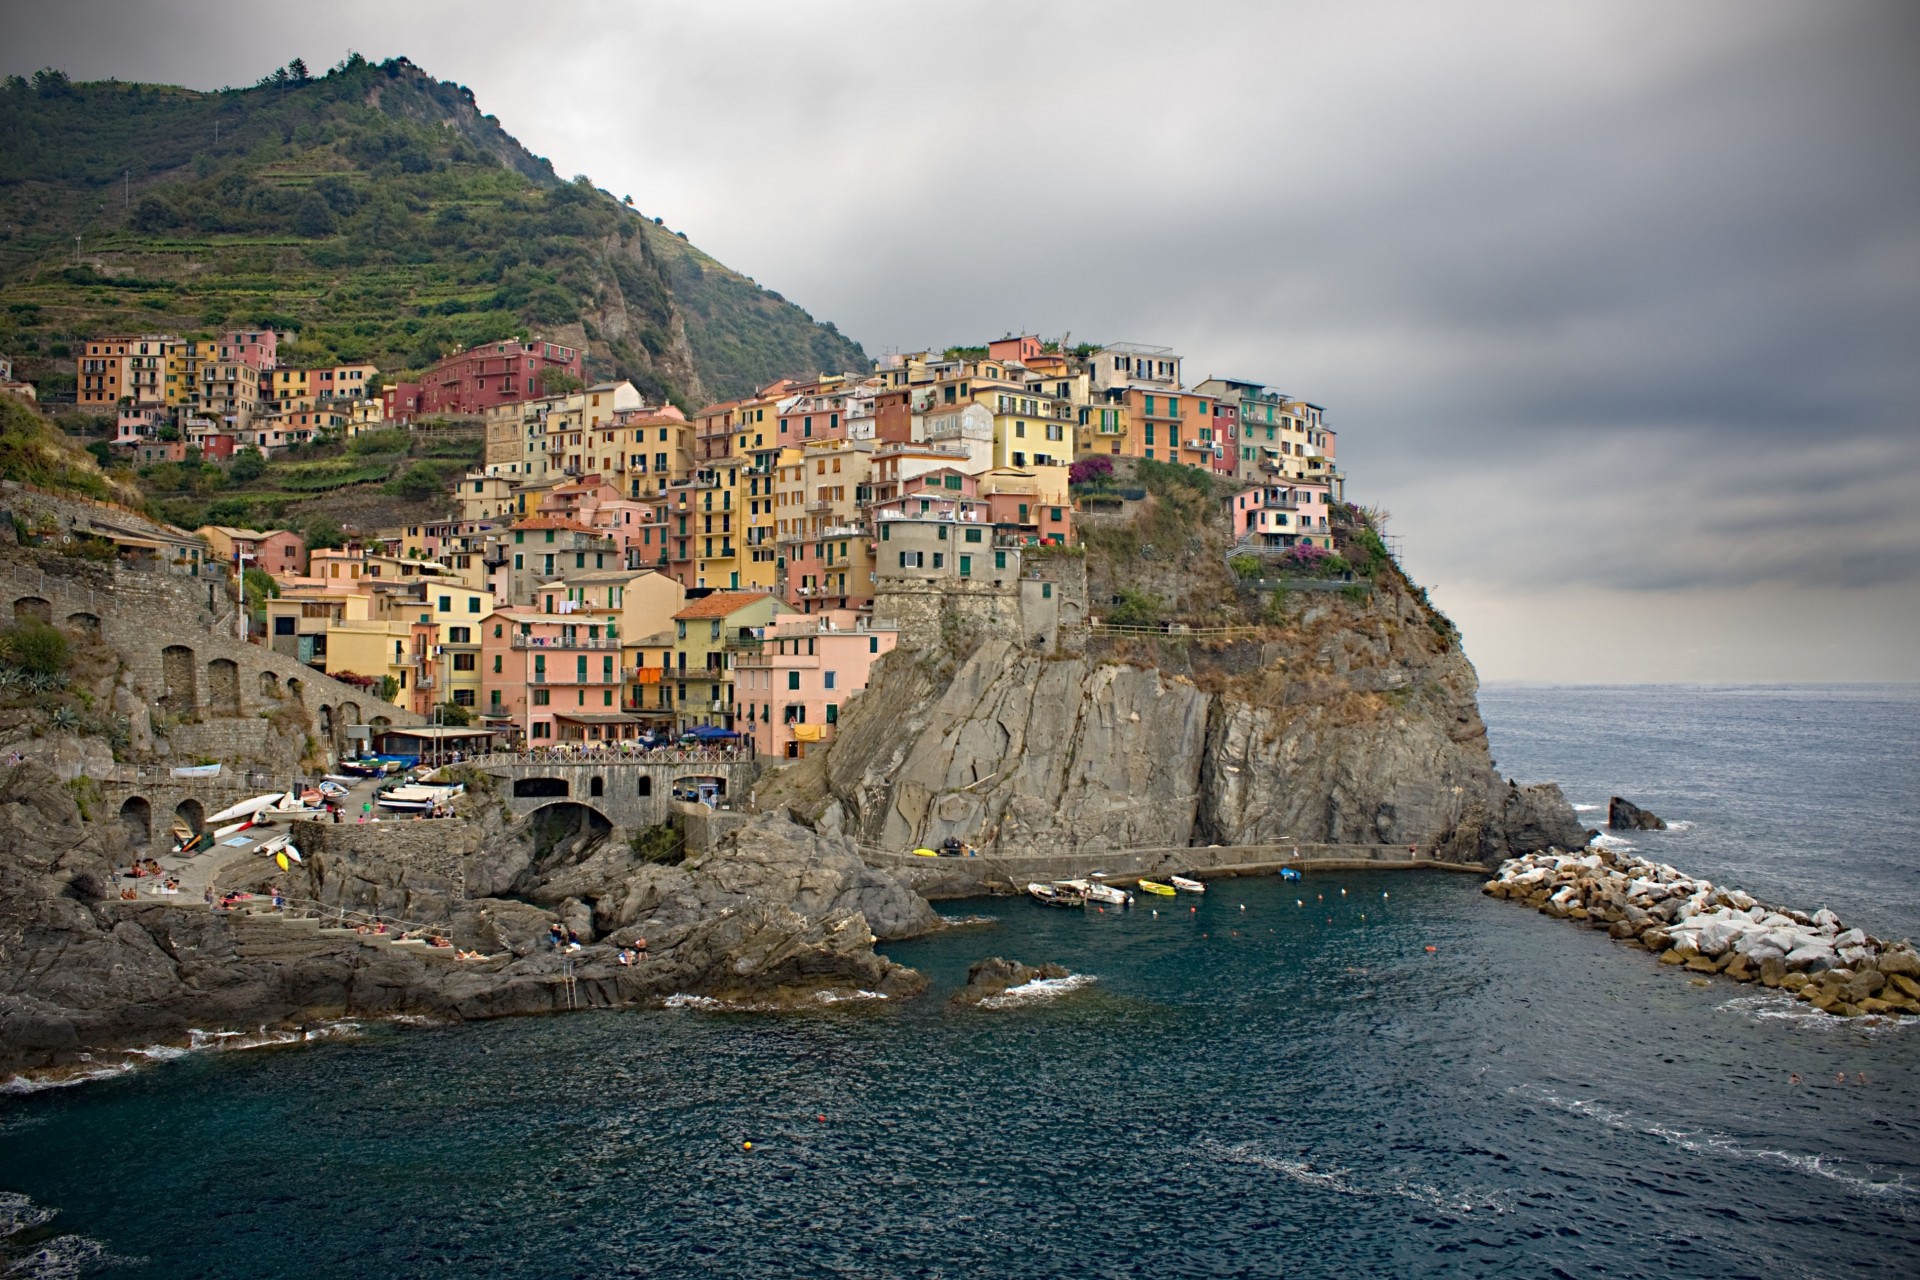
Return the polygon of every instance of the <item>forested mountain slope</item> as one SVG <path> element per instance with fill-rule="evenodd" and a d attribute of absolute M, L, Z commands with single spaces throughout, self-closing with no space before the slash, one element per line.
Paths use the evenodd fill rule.
<path fill-rule="evenodd" d="M 403 58 L 375 64 L 353 57 L 317 79 L 296 65 L 251 88 L 213 92 L 118 82 L 71 83 L 57 71 L 0 85 L 0 347 L 49 392 L 71 387 L 73 347 L 83 335 L 114 331 L 195 333 L 229 325 L 297 329 L 296 361 L 375 360 L 390 374 L 419 368 L 458 346 L 531 329 L 586 345 L 593 376 L 628 376 L 649 393 L 690 402 L 740 393 L 778 376 L 867 367 L 861 347 L 583 178 L 565 181 L 478 108 L 469 89 L 435 79 Z"/>

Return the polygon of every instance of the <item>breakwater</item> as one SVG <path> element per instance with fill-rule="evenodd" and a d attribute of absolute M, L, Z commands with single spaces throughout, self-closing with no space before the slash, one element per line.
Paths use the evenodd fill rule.
<path fill-rule="evenodd" d="M 1789 991 L 1822 1011 L 1842 1017 L 1869 1015 L 1920 1015 L 1920 959 L 1909 942 L 1885 942 L 1857 928 L 1848 928 L 1826 908 L 1812 913 L 1762 904 L 1750 895 L 1623 852 L 1591 850 L 1578 855 L 1551 851 L 1507 860 L 1483 888 L 1489 895 L 1530 906 L 1548 915 L 1606 930 L 1612 938 L 1657 954 L 1661 963 Z"/>

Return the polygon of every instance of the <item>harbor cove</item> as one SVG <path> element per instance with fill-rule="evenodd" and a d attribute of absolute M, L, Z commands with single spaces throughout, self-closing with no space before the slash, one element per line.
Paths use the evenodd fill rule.
<path fill-rule="evenodd" d="M 1920 398 L 1920 304 L 1915 13 L 1886 1 L 1373 5 L 1063 3 L 967 12 L 837 1 L 370 8 L 169 4 L 11 11 L 0 53 L 0 1280 L 658 1277 L 1820 1280 L 1920 1272 Z"/>

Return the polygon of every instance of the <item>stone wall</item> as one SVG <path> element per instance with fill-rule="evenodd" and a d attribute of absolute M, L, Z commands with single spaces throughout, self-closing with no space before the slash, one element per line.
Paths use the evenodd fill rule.
<path fill-rule="evenodd" d="M 120 662 L 110 711 L 129 718 L 136 753 L 174 761 L 208 758 L 284 766 L 287 739 L 297 748 L 307 736 L 324 752 L 343 748 L 346 726 L 358 723 L 420 724 L 423 718 L 262 646 L 245 643 L 226 630 L 234 618 L 220 582 L 85 561 L 26 548 L 0 555 L 0 624 L 35 616 L 79 635 L 97 638 Z"/>

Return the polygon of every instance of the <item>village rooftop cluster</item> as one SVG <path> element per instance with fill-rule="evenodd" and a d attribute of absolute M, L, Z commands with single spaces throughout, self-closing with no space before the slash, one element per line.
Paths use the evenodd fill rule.
<path fill-rule="evenodd" d="M 1345 496 L 1323 408 L 1251 380 L 1211 376 L 1186 385 L 1180 356 L 1170 348 L 1123 343 L 1065 349 L 1030 334 L 966 349 L 886 355 L 872 371 L 780 381 L 688 415 L 670 404 L 651 404 L 626 380 L 583 385 L 581 351 L 537 338 L 489 343 L 443 358 L 416 381 L 382 385 L 373 365 L 287 368 L 277 358 L 286 335 L 255 329 L 194 341 L 158 335 L 104 337 L 85 343 L 76 382 L 79 407 L 116 415 L 115 447 L 135 462 L 224 459 L 249 446 L 270 456 L 298 443 L 453 418 L 484 422 L 484 463 L 457 481 L 451 518 L 364 533 L 342 547 L 310 550 L 297 531 L 202 527 L 206 563 L 267 571 L 279 585 L 258 641 L 425 714 L 450 705 L 511 747 L 627 741 L 699 730 L 739 732 L 761 752 L 793 757 L 830 738 L 844 703 L 865 687 L 872 664 L 901 641 L 899 626 L 874 608 L 892 584 L 989 584 L 1020 578 L 1022 556 L 1076 544 L 1075 508 L 1122 457 L 1197 467 L 1238 482 L 1226 500 L 1236 539 L 1250 547 L 1333 549 L 1328 506 Z"/>

